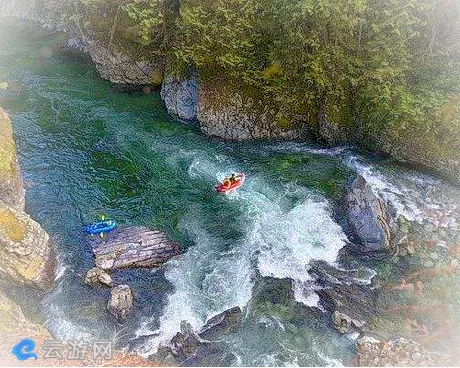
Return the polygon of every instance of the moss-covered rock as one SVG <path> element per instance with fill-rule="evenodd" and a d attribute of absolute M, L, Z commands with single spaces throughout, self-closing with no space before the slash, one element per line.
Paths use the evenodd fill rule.
<path fill-rule="evenodd" d="M 254 139 L 279 139 L 300 140 L 304 137 L 303 125 L 297 123 L 294 116 L 289 116 L 279 108 L 273 99 L 249 87 L 237 85 L 228 81 L 213 78 L 205 81 L 200 81 L 200 93 L 197 112 L 197 117 L 202 131 L 209 135 L 217 136 L 226 139 L 240 141 Z"/>
<path fill-rule="evenodd" d="M 0 108 L 0 198 L 7 204 L 19 209 L 24 209 L 24 190 L 16 153 L 16 147 L 13 138 L 12 126 L 10 120 L 4 110 Z"/>
<path fill-rule="evenodd" d="M 53 256 L 49 242 L 49 235 L 31 217 L 24 212 L 9 207 L 0 200 L 0 274 L 16 282 L 27 284 L 44 289 L 49 289 L 53 283 L 54 277 L 54 265 Z"/>
<path fill-rule="evenodd" d="M 50 289 L 54 279 L 54 259 L 49 242 L 49 235 L 29 215 L 24 212 L 24 190 L 17 158 L 11 123 L 6 113 L 0 107 L 0 275 L 15 282 L 32 285 L 44 289 Z"/>

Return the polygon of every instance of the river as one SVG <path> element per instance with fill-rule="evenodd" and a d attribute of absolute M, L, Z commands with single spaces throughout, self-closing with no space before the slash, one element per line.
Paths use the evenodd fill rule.
<path fill-rule="evenodd" d="M 58 339 L 93 338 L 116 338 L 119 346 L 146 356 L 153 354 L 158 346 L 176 333 L 183 319 L 198 329 L 211 316 L 237 305 L 246 308 L 243 325 L 239 331 L 224 338 L 228 350 L 234 357 L 232 365 L 345 365 L 354 353 L 352 339 L 335 332 L 326 319 L 307 312 L 301 316 L 294 307 L 255 302 L 254 289 L 264 277 L 293 278 L 296 302 L 316 306 L 315 283 L 307 273 L 310 261 L 316 258 L 335 265 L 338 252 L 347 242 L 346 236 L 334 218 L 333 210 L 348 179 L 356 171 L 362 173 L 379 193 L 391 201 L 396 209 L 410 219 L 422 221 L 425 214 L 447 203 L 434 197 L 450 198 L 452 188 L 438 180 L 380 158 L 363 156 L 350 148 L 326 149 L 310 144 L 270 142 L 248 143 L 230 143 L 204 136 L 196 126 L 179 123 L 167 115 L 158 94 L 125 94 L 114 91 L 112 86 L 99 78 L 93 66 L 87 60 L 58 51 L 60 38 L 30 28 L 2 24 L 0 31 L 0 77 L 9 82 L 9 88 L 0 94 L 0 103 L 9 113 L 12 119 L 26 190 L 26 209 L 50 235 L 58 258 L 57 278 L 54 290 L 39 301 L 38 312 L 52 334 Z M 185 253 L 159 269 L 119 271 L 113 275 L 116 282 L 126 282 L 132 286 L 136 297 L 134 314 L 125 325 L 119 326 L 107 312 L 108 289 L 87 287 L 83 283 L 84 274 L 93 264 L 92 253 L 81 226 L 94 220 L 100 213 L 115 218 L 121 226 L 144 225 L 162 230 L 182 245 Z M 240 191 L 229 196 L 216 195 L 213 186 L 229 172 L 246 172 L 247 181 Z M 361 266 L 364 281 L 373 271 Z"/>

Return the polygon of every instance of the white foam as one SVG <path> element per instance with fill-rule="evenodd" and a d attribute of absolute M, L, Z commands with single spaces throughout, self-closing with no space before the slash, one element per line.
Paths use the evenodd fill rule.
<path fill-rule="evenodd" d="M 308 272 L 310 261 L 315 259 L 322 260 L 332 263 L 336 261 L 338 251 L 345 245 L 346 237 L 341 228 L 331 217 L 326 202 L 319 202 L 313 199 L 309 199 L 285 213 L 274 203 L 270 204 L 271 209 L 263 214 L 262 213 L 252 241 L 259 246 L 261 251 L 258 261 L 258 268 L 262 275 L 280 278 L 290 278 L 297 281 L 304 282 L 309 279 Z"/>
<path fill-rule="evenodd" d="M 154 353 L 159 345 L 168 341 L 180 330 L 180 321 L 188 321 L 196 331 L 212 316 L 222 312 L 236 305 L 243 306 L 250 300 L 252 286 L 250 262 L 252 250 L 246 247 L 244 242 L 237 242 L 230 247 L 229 251 L 225 252 L 217 251 L 222 248 L 221 240 L 211 236 L 204 230 L 205 226 L 197 208 L 189 214 L 181 225 L 194 241 L 195 245 L 187 250 L 185 254 L 168 262 L 165 273 L 166 278 L 174 285 L 174 292 L 168 298 L 163 315 L 160 319 L 160 328 L 157 335 L 148 341 L 140 352 L 144 357 Z"/>
<path fill-rule="evenodd" d="M 378 168 L 369 164 L 365 164 L 361 158 L 357 156 L 349 156 L 345 158 L 345 163 L 363 177 L 369 184 L 375 194 L 389 203 L 395 210 L 397 216 L 401 215 L 410 221 L 414 221 L 421 223 L 428 221 L 439 227 L 453 227 L 458 226 L 458 217 L 456 214 L 458 205 L 455 201 L 455 197 L 459 194 L 457 189 L 455 194 L 450 193 L 447 197 L 451 200 L 446 201 L 445 197 L 440 194 L 454 190 L 441 181 L 422 173 L 404 172 L 398 172 L 393 175 L 387 174 L 383 175 Z"/>
<path fill-rule="evenodd" d="M 277 152 L 298 153 L 308 153 L 318 155 L 326 156 L 330 156 L 334 157 L 339 156 L 350 148 L 349 146 L 341 146 L 330 148 L 313 148 L 307 143 L 303 143 L 285 142 L 266 146 L 263 148 L 273 151 Z"/>
<path fill-rule="evenodd" d="M 158 334 L 150 339 L 139 352 L 145 356 L 154 353 L 159 345 L 168 341 L 179 331 L 181 321 L 186 320 L 197 331 L 210 317 L 236 305 L 244 307 L 250 299 L 253 284 L 252 279 L 256 267 L 263 276 L 294 279 L 299 287 L 309 279 L 308 272 L 309 262 L 314 259 L 321 259 L 335 263 L 338 251 L 345 243 L 345 236 L 340 228 L 332 219 L 326 199 L 311 196 L 307 190 L 292 184 L 275 189 L 259 178 L 251 176 L 239 191 L 225 197 L 228 201 L 238 201 L 242 212 L 242 223 L 246 228 L 243 238 L 230 242 L 206 231 L 206 217 L 199 206 L 190 209 L 190 213 L 182 220 L 181 227 L 195 243 L 185 254 L 170 261 L 166 266 L 165 276 L 174 286 L 174 291 L 168 298 L 163 314 L 160 319 Z M 175 165 L 182 158 L 190 161 L 188 172 L 190 176 L 213 181 L 231 171 L 237 171 L 235 166 L 223 158 L 215 157 L 211 159 L 202 152 L 188 152 L 178 151 L 175 158 L 171 158 L 170 164 Z M 304 199 L 292 207 L 289 199 L 285 197 L 286 192 Z M 142 334 L 148 335 L 144 324 Z"/>

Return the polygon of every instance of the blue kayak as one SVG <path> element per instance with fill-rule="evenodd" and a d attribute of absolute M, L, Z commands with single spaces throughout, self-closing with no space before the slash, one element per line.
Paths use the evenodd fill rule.
<path fill-rule="evenodd" d="M 84 232 L 88 234 L 97 235 L 107 233 L 113 230 L 117 227 L 117 224 L 115 220 L 107 220 L 99 222 L 93 224 L 84 226 Z"/>

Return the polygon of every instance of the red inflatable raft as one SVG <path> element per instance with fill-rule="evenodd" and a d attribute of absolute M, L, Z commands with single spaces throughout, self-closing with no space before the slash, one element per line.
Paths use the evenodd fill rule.
<path fill-rule="evenodd" d="M 218 193 L 229 193 L 241 187 L 244 182 L 245 178 L 245 175 L 241 173 L 235 175 L 235 179 L 231 184 L 230 179 L 227 178 L 215 188 Z"/>

